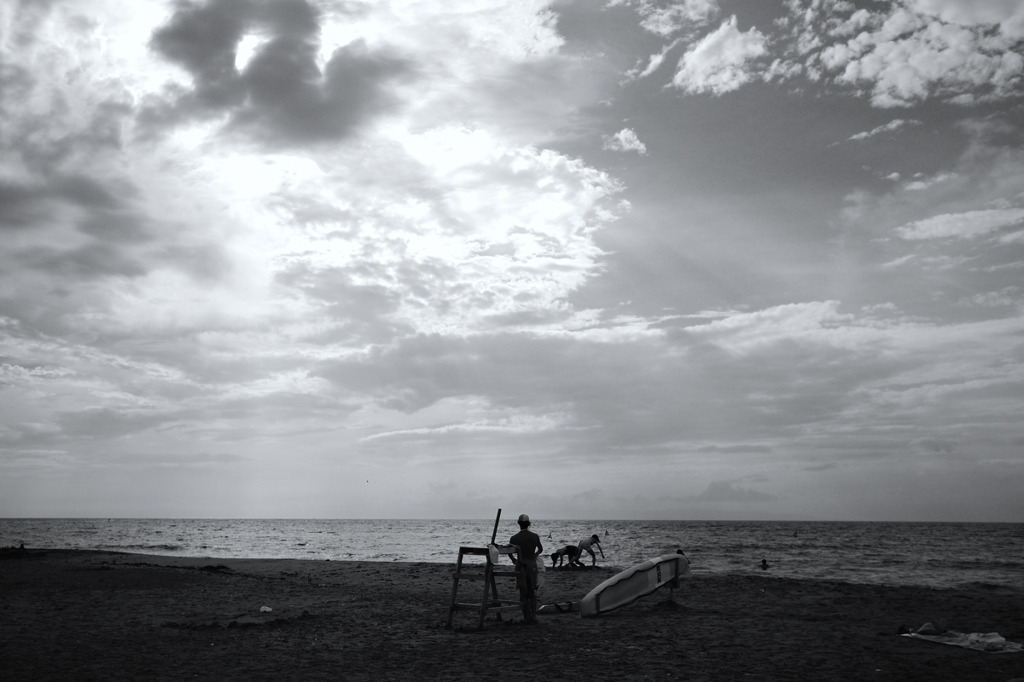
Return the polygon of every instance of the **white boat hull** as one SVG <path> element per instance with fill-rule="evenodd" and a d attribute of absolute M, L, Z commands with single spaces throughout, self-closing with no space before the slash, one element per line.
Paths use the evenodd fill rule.
<path fill-rule="evenodd" d="M 593 617 L 626 605 L 642 597 L 652 593 L 662 586 L 670 584 L 676 586 L 680 577 L 689 574 L 690 570 L 689 562 L 684 555 L 676 553 L 654 558 L 632 567 L 604 581 L 588 593 L 581 602 L 580 609 L 582 617 Z"/>

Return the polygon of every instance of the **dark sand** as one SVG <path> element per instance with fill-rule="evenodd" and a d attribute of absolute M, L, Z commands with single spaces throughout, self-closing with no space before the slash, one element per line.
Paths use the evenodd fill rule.
<path fill-rule="evenodd" d="M 453 565 L 289 560 L 195 559 L 101 552 L 3 550 L 0 554 L 0 679 L 7 680 L 527 680 L 779 680 L 1004 681 L 1024 677 L 1024 654 L 985 653 L 896 637 L 900 625 L 916 628 L 927 622 L 963 632 L 998 632 L 1011 641 L 1024 642 L 1024 597 L 1008 590 L 939 590 L 780 579 L 767 575 L 690 577 L 672 596 L 664 589 L 603 617 L 582 620 L 577 613 L 541 615 L 538 626 L 489 617 L 480 631 L 474 613 L 456 612 L 453 629 L 446 629 Z M 600 567 L 590 570 L 548 571 L 541 602 L 576 601 L 615 571 Z M 460 587 L 460 601 L 472 601 L 482 589 L 478 581 Z M 500 579 L 500 597 L 514 599 L 514 582 Z"/>

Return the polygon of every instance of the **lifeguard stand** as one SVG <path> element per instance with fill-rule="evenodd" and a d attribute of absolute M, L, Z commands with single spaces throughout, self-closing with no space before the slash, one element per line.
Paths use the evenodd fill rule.
<path fill-rule="evenodd" d="M 482 629 L 484 620 L 489 612 L 500 614 L 520 611 L 519 601 L 504 601 L 499 598 L 495 579 L 499 577 L 515 577 L 518 573 L 513 569 L 502 570 L 497 563 L 501 556 L 506 556 L 519 552 L 515 545 L 498 546 L 494 543 L 501 511 L 499 508 L 490 544 L 486 547 L 460 546 L 453 578 L 452 596 L 445 628 L 451 628 L 454 612 L 461 610 L 472 610 L 478 613 L 477 629 Z M 458 602 L 459 583 L 463 580 L 482 581 L 483 587 L 480 601 L 475 603 Z M 485 558 L 484 565 L 464 563 L 464 558 L 472 556 L 481 556 Z"/>

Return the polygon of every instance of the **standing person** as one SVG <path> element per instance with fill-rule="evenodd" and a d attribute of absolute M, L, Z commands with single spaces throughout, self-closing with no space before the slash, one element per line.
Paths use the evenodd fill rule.
<path fill-rule="evenodd" d="M 521 514 L 518 518 L 518 524 L 521 530 L 510 538 L 510 544 L 518 546 L 517 569 L 517 583 L 520 593 L 520 603 L 525 623 L 536 623 L 538 576 L 538 560 L 544 550 L 539 536 L 528 529 L 531 524 L 528 514 Z"/>
<path fill-rule="evenodd" d="M 596 545 L 601 554 L 603 560 L 604 558 L 603 550 L 600 545 L 600 539 L 597 534 L 593 534 L 589 538 L 582 540 L 579 544 L 579 550 L 578 557 L 582 557 L 584 551 L 589 553 L 592 558 L 592 565 L 596 567 L 596 555 L 591 545 Z"/>

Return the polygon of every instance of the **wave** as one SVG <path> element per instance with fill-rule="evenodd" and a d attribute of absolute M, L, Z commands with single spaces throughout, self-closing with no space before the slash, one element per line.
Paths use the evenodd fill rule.
<path fill-rule="evenodd" d="M 159 544 L 127 544 L 119 543 L 117 544 L 98 544 L 95 548 L 104 550 L 115 551 L 140 552 L 150 553 L 151 552 L 178 552 L 185 551 L 185 546 L 181 545 L 161 543 Z"/>
<path fill-rule="evenodd" d="M 605 557 L 597 557 L 600 565 L 625 568 L 657 555 L 684 550 L 696 574 L 753 574 L 796 579 L 823 579 L 863 583 L 903 584 L 945 588 L 964 586 L 970 590 L 1020 589 L 1024 563 L 1018 558 L 1024 524 L 901 524 L 822 522 L 791 524 L 740 522 L 534 520 L 547 549 L 598 532 Z M 0 519 L 0 546 L 54 547 L 224 558 L 310 558 L 359 561 L 455 563 L 459 546 L 485 546 L 494 531 L 492 520 L 449 520 L 113 519 Z M 502 522 L 498 537 L 510 537 L 514 521 Z M 759 570 L 762 557 L 772 566 L 768 574 Z"/>
<path fill-rule="evenodd" d="M 996 583 L 973 581 L 958 583 L 955 588 L 967 591 L 975 591 L 987 594 L 1002 594 L 1018 596 L 1024 594 L 1024 578 L 1015 585 L 1003 583 Z"/>

